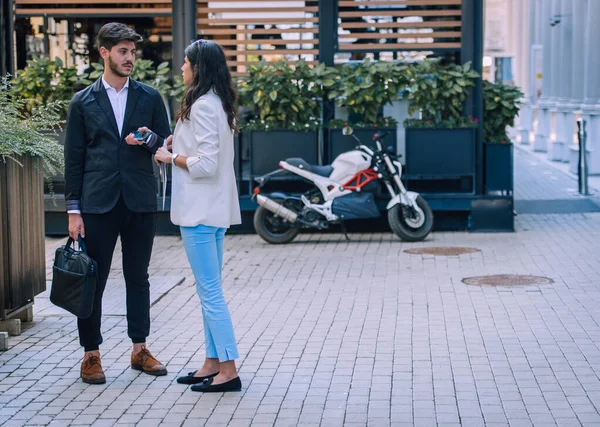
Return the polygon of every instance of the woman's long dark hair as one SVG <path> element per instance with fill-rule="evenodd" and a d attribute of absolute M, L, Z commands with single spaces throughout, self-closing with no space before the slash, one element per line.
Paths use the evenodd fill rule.
<path fill-rule="evenodd" d="M 193 71 L 193 83 L 189 86 L 184 95 L 178 117 L 185 121 L 189 119 L 192 106 L 196 100 L 213 89 L 221 100 L 224 110 L 227 114 L 229 127 L 235 132 L 237 128 L 236 107 L 237 95 L 227 63 L 223 49 L 216 43 L 212 41 L 200 39 L 189 45 L 185 50 L 185 55 L 188 59 Z"/>

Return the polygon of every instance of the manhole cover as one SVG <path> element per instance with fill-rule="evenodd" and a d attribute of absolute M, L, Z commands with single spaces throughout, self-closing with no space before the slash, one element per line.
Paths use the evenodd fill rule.
<path fill-rule="evenodd" d="M 512 286 L 535 285 L 541 285 L 554 283 L 553 279 L 538 276 L 522 275 L 492 275 L 488 276 L 481 276 L 462 279 L 462 282 L 468 285 L 487 286 Z"/>
<path fill-rule="evenodd" d="M 475 248 L 463 247 L 429 247 L 427 248 L 414 248 L 406 250 L 405 252 L 411 254 L 433 255 L 446 256 L 453 256 L 472 253 L 479 252 L 481 251 Z"/>

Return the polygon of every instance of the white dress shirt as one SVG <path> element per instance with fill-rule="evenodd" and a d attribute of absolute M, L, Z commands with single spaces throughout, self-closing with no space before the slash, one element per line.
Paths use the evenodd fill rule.
<path fill-rule="evenodd" d="M 128 94 L 129 82 L 129 77 L 125 84 L 122 89 L 118 93 L 115 88 L 111 87 L 105 79 L 103 74 L 102 76 L 102 82 L 108 95 L 117 124 L 119 133 L 121 136 L 123 127 Z"/>
<path fill-rule="evenodd" d="M 101 79 L 110 101 L 115 119 L 118 127 L 119 135 L 121 135 L 124 123 L 125 113 L 127 103 L 129 83 L 129 77 L 122 89 L 118 93 L 105 79 L 103 74 Z M 80 214 L 81 210 L 68 210 L 67 214 Z"/>

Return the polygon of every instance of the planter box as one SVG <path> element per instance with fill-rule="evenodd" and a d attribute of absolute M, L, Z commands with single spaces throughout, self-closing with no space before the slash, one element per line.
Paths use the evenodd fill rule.
<path fill-rule="evenodd" d="M 329 133 L 325 160 L 327 164 L 331 164 L 336 157 L 342 153 L 353 150 L 360 144 L 352 135 L 344 135 L 341 129 L 329 129 L 328 132 Z M 378 132 L 385 132 L 390 133 L 383 140 L 383 145 L 386 147 L 392 146 L 395 153 L 397 146 L 397 128 L 354 128 L 353 135 L 359 138 L 363 145 L 374 148 L 373 135 Z"/>
<path fill-rule="evenodd" d="M 501 192 L 502 194 L 511 195 L 514 187 L 513 180 L 514 171 L 513 166 L 513 143 L 504 144 L 498 143 L 484 143 L 485 169 L 485 187 L 486 193 L 495 192 Z"/>
<path fill-rule="evenodd" d="M 29 157 L 18 158 L 23 167 L 10 160 L 5 163 L 0 160 L 0 320 L 4 320 L 20 309 L 32 303 L 35 296 L 45 291 L 46 287 L 43 178 L 43 167 L 40 160 Z"/>
<path fill-rule="evenodd" d="M 318 131 L 303 132 L 284 130 L 278 130 L 269 132 L 253 130 L 250 130 L 244 133 L 244 138 L 249 138 L 250 150 L 250 178 L 266 174 L 277 169 L 280 161 L 292 157 L 301 157 L 310 164 L 318 164 Z"/>
<path fill-rule="evenodd" d="M 475 176 L 475 162 L 476 128 L 446 129 L 406 128 L 406 174 L 411 176 L 428 178 L 433 177 L 450 177 Z"/>

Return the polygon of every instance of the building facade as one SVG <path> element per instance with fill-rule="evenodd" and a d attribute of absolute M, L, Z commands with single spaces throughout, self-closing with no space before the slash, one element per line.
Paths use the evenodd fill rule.
<path fill-rule="evenodd" d="M 499 62 L 492 59 L 497 57 L 508 58 L 504 62 L 510 64 L 510 70 L 504 74 L 510 76 L 506 80 L 520 86 L 525 94 L 526 102 L 519 119 L 517 141 L 522 144 L 532 144 L 536 151 L 546 153 L 551 160 L 570 164 L 571 171 L 575 172 L 578 166 L 579 148 L 576 136 L 576 118 L 583 117 L 586 122 L 588 167 L 590 174 L 600 174 L 600 43 L 600 0 L 486 0 L 486 62 L 495 64 Z M 503 74 L 496 72 L 493 78 Z"/>

